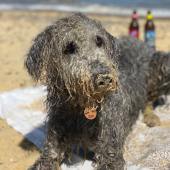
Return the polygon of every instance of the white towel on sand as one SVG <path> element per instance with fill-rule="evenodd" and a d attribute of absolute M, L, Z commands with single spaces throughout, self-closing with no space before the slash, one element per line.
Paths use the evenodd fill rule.
<path fill-rule="evenodd" d="M 46 114 L 41 110 L 35 109 L 31 109 L 30 105 L 41 98 L 46 95 L 46 88 L 41 86 L 42 87 L 34 87 L 22 89 L 19 89 L 7 92 L 0 93 L 0 117 L 6 120 L 9 125 L 22 134 L 39 148 L 41 149 L 43 147 L 43 143 L 45 136 L 45 126 Z M 160 162 L 155 159 L 155 154 L 162 154 L 163 151 L 166 154 L 159 161 L 164 160 L 165 166 L 166 168 L 166 162 L 168 159 L 170 163 L 170 134 L 167 132 L 170 132 L 170 126 L 161 128 L 157 127 L 153 128 L 148 128 L 140 119 L 135 126 L 131 134 L 128 138 L 128 142 L 126 142 L 125 151 L 125 158 L 127 165 L 127 170 L 151 170 L 155 163 Z M 69 167 L 64 164 L 62 166 L 62 170 L 92 170 L 93 168 L 90 161 L 85 161 Z M 170 121 L 170 108 L 163 107 L 163 108 L 160 107 L 155 111 L 162 120 Z M 156 170 L 160 169 L 163 165 L 159 165 L 154 169 Z M 168 100 L 170 104 L 170 96 Z M 155 147 L 157 149 L 154 151 Z"/>

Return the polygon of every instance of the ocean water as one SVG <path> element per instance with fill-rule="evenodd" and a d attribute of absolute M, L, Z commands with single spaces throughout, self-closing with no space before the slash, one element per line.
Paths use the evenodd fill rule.
<path fill-rule="evenodd" d="M 126 7 L 133 8 L 148 8 L 152 9 L 155 8 L 170 9 L 170 0 L 80 0 L 80 2 L 85 3 L 90 3 L 88 4 L 97 3 L 104 5 L 108 5 L 111 6 L 109 5 L 120 7 L 124 7 L 128 8 Z"/>
<path fill-rule="evenodd" d="M 58 10 L 75 12 L 79 12 L 100 13 L 110 14 L 125 15 L 129 15 L 132 11 L 133 9 L 137 9 L 141 15 L 145 15 L 147 10 L 150 9 L 155 13 L 155 16 L 162 17 L 170 17 L 170 0 L 0 0 L 0 10 L 20 9 L 35 10 Z"/>
<path fill-rule="evenodd" d="M 152 9 L 155 8 L 170 9 L 170 0 L 0 0 L 0 3 L 4 3 L 11 4 L 9 3 L 20 4 L 65 4 L 65 5 L 69 4 L 80 5 L 84 4 L 87 5 L 96 4 L 108 6 L 122 7 L 137 8 L 148 8 Z"/>

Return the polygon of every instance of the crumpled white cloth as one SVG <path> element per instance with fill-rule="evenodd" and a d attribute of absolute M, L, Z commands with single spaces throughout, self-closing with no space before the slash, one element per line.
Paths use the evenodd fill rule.
<path fill-rule="evenodd" d="M 22 134 L 32 142 L 38 147 L 41 148 L 43 144 L 44 136 L 44 132 L 42 127 L 40 126 L 44 126 L 44 122 L 46 117 L 46 114 L 40 111 L 29 110 L 28 108 L 22 106 L 26 106 L 37 100 L 43 96 L 45 95 L 45 87 L 30 87 L 32 88 L 19 89 L 7 92 L 4 92 L 0 94 L 0 117 L 6 120 L 9 125 Z"/>
<path fill-rule="evenodd" d="M 39 111 L 31 110 L 30 107 L 22 107 L 25 106 L 30 106 L 30 104 L 46 95 L 46 88 L 42 86 L 38 87 L 33 87 L 21 89 L 18 89 L 7 92 L 0 93 L 0 117 L 6 120 L 9 125 L 22 134 L 39 148 L 41 149 L 43 147 L 43 143 L 45 136 L 45 129 L 46 113 Z M 142 121 L 138 120 L 136 131 L 139 129 L 135 137 L 134 135 L 130 142 L 126 145 L 133 146 L 135 142 L 142 143 L 138 147 L 148 140 L 151 139 L 147 137 L 143 139 L 143 136 L 146 136 L 145 133 L 151 133 L 151 138 L 153 132 L 153 137 L 160 138 L 162 132 L 166 132 L 168 129 L 156 127 L 151 129 L 147 128 L 143 128 L 143 131 L 140 131 L 140 128 L 145 126 Z M 91 161 L 85 161 L 76 164 L 76 165 L 68 167 L 67 165 L 63 164 L 62 166 L 62 170 L 91 170 L 95 169 L 91 165 Z M 158 107 L 155 111 L 156 114 L 160 116 L 161 120 L 170 120 L 170 106 L 168 105 L 168 109 L 166 106 Z M 126 160 L 127 164 L 126 170 L 152 170 L 147 166 L 143 166 L 137 162 L 130 162 L 130 157 Z M 132 154 L 135 152 L 137 154 L 142 155 L 141 150 L 139 154 L 137 149 L 130 149 L 132 152 L 131 156 L 135 155 L 131 160 L 135 160 L 136 155 Z M 156 145 L 152 141 L 151 146 L 148 150 Z M 135 134 L 135 128 L 132 132 L 132 134 Z M 166 142 L 170 139 L 166 136 Z M 170 97 L 167 98 L 170 104 Z M 156 130 L 160 132 L 161 133 L 155 133 Z M 161 147 L 165 145 L 161 143 Z M 141 139 L 138 141 L 138 137 Z M 170 154 L 169 151 L 168 149 L 168 154 Z M 152 155 L 150 154 L 150 155 L 152 159 Z M 132 140 L 136 138 L 136 140 Z"/>

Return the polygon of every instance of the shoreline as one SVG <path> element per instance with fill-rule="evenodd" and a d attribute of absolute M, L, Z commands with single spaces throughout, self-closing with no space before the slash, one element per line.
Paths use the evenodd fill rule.
<path fill-rule="evenodd" d="M 66 4 L 35 4 L 37 3 L 33 4 L 29 3 L 28 4 L 16 3 L 10 3 L 6 4 L 4 3 L 0 3 L 0 12 L 7 11 L 17 11 L 15 10 L 22 11 L 28 11 L 26 12 L 32 11 L 30 12 L 37 11 L 41 11 L 48 12 L 46 11 L 61 12 L 80 12 L 88 14 L 112 16 L 125 17 L 129 17 L 131 14 L 134 8 L 131 8 L 109 6 L 96 4 L 80 4 L 76 5 Z M 162 19 L 169 19 L 170 17 L 170 11 L 169 9 L 159 8 L 153 8 L 155 9 L 151 9 L 153 14 L 155 18 Z M 138 12 L 141 18 L 144 18 L 149 8 L 135 8 Z"/>

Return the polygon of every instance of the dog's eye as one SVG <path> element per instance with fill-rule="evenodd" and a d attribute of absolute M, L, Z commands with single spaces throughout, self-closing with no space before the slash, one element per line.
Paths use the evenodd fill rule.
<path fill-rule="evenodd" d="M 64 50 L 64 54 L 75 54 L 77 50 L 77 47 L 76 43 L 72 42 L 69 42 L 66 46 Z"/>
<path fill-rule="evenodd" d="M 96 36 L 96 45 L 99 47 L 103 46 L 104 42 L 102 38 L 100 36 Z"/>

